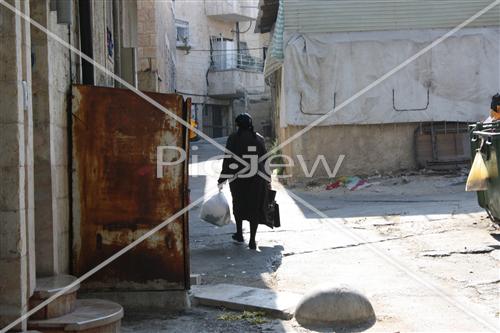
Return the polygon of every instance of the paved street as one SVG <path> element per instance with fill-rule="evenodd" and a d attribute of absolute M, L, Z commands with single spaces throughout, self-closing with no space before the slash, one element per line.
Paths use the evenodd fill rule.
<path fill-rule="evenodd" d="M 202 275 L 203 284 L 229 283 L 303 293 L 321 284 L 347 284 L 365 293 L 373 304 L 378 322 L 368 330 L 381 331 L 488 331 L 487 322 L 492 323 L 498 320 L 498 295 L 500 247 L 499 235 L 476 202 L 474 193 L 464 193 L 465 175 L 415 175 L 410 176 L 370 178 L 372 186 L 355 191 L 340 189 L 326 191 L 323 185 L 286 189 L 278 184 L 272 185 L 279 190 L 277 199 L 281 207 L 282 227 L 276 230 L 261 226 L 257 236 L 258 252 L 250 251 L 246 246 L 234 244 L 230 237 L 234 230 L 234 224 L 218 228 L 199 220 L 199 206 L 190 212 L 191 271 Z M 197 147 L 198 163 L 191 163 L 191 191 L 193 202 L 212 186 L 216 186 L 218 162 L 211 162 L 206 160 L 221 153 L 206 142 L 193 143 Z M 275 331 L 278 326 L 287 331 L 306 331 L 293 321 L 273 322 Z M 316 213 L 299 202 L 294 195 L 303 199 L 329 218 L 323 219 Z M 249 238 L 249 227 L 245 224 L 245 239 Z M 227 184 L 224 191 L 230 201 Z"/>
<path fill-rule="evenodd" d="M 474 193 L 464 193 L 465 175 L 414 174 L 416 175 L 369 178 L 370 187 L 354 191 L 339 189 L 326 191 L 324 185 L 300 186 L 286 189 L 276 182 L 273 187 L 279 190 L 277 199 L 281 207 L 282 227 L 276 230 L 261 226 L 257 235 L 258 251 L 249 250 L 246 245 L 236 244 L 231 240 L 234 224 L 219 228 L 199 220 L 200 205 L 190 212 L 191 273 L 201 274 L 203 285 L 225 283 L 300 293 L 305 293 L 321 284 L 348 285 L 361 291 L 369 298 L 376 312 L 377 322 L 371 327 L 359 327 L 353 331 L 378 331 L 389 332 L 422 331 L 433 332 L 494 331 L 492 326 L 499 316 L 498 299 L 500 247 L 500 234 L 477 204 Z M 287 321 L 269 318 L 256 322 L 245 320 L 240 314 L 222 309 L 195 306 L 191 310 L 176 314 L 150 311 L 126 314 L 123 325 L 123 332 L 314 332 L 314 329 L 301 327 L 294 319 Z M 215 186 L 221 163 L 220 159 L 207 160 L 220 154 L 219 150 L 208 143 L 197 142 L 195 152 L 199 156 L 192 160 L 190 172 L 191 201 L 195 200 Z M 322 218 L 315 212 L 298 201 L 297 196 L 318 209 L 326 218 Z M 245 240 L 249 239 L 249 226 L 245 225 Z M 230 202 L 228 185 L 223 190 Z"/>

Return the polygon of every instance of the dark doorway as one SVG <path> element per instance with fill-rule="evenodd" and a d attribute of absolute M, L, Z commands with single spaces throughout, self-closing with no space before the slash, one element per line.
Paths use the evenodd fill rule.
<path fill-rule="evenodd" d="M 92 23 L 91 4 L 91 0 L 78 0 L 80 18 L 79 16 L 79 23 L 81 39 L 81 51 L 86 55 L 91 58 L 93 58 L 92 33 Z M 89 62 L 81 58 L 82 62 L 82 84 L 94 85 L 94 66 Z"/>
<path fill-rule="evenodd" d="M 223 112 L 222 107 L 218 106 L 217 107 L 213 107 L 212 111 L 213 129 L 213 137 L 222 137 L 223 135 Z"/>
<path fill-rule="evenodd" d="M 205 133 L 211 137 L 216 138 L 226 136 L 228 135 L 227 122 L 228 124 L 228 107 L 221 105 L 206 105 L 203 115 L 203 126 Z"/>

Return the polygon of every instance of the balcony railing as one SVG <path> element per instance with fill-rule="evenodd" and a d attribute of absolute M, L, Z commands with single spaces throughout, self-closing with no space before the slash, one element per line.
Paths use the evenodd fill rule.
<path fill-rule="evenodd" d="M 262 58 L 251 55 L 247 50 L 239 51 L 229 51 L 225 50 L 223 51 L 213 50 L 211 56 L 211 63 L 210 70 L 214 71 L 231 70 L 236 70 L 236 69 L 249 71 L 262 72 L 264 67 L 264 61 Z"/>

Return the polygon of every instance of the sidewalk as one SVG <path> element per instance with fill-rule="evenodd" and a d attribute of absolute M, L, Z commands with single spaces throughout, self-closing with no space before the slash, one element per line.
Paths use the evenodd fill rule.
<path fill-rule="evenodd" d="M 277 199 L 281 208 L 282 227 L 274 231 L 261 225 L 257 234 L 258 252 L 250 250 L 245 245 L 232 243 L 231 236 L 235 228 L 234 224 L 218 228 L 199 220 L 199 206 L 190 212 L 191 272 L 201 274 L 203 285 L 226 283 L 303 294 L 321 284 L 347 284 L 363 292 L 371 300 L 378 321 L 366 331 L 401 332 L 417 331 L 480 332 L 489 331 L 480 321 L 498 322 L 500 233 L 490 222 L 476 202 L 475 194 L 464 192 L 465 180 L 463 175 L 414 175 L 401 177 L 370 179 L 371 186 L 355 191 L 339 188 L 327 192 L 324 184 L 308 187 L 284 188 L 278 184 L 272 184 L 278 191 Z M 247 321 L 241 315 L 218 308 L 195 307 L 185 313 L 173 314 L 150 312 L 126 314 L 122 332 L 299 332 L 312 332 L 298 325 L 296 321 L 266 318 L 262 321 Z M 197 142 L 198 164 L 192 163 L 190 173 L 191 201 L 196 200 L 216 183 L 222 160 L 209 163 L 208 158 L 221 154 L 218 149 L 204 142 Z M 292 195 L 297 195 L 327 215 L 329 219 L 320 219 L 317 214 L 298 202 Z M 385 254 L 397 260 L 398 268 L 375 253 L 370 246 L 375 246 Z M 425 283 L 439 286 L 440 294 L 413 277 L 414 273 L 424 278 Z M 212 177 L 199 167 L 213 163 Z M 454 306 L 442 297 L 443 292 L 457 301 Z M 244 234 L 247 241 L 249 237 L 249 225 L 244 223 Z M 345 229 L 354 232 L 355 238 L 345 234 Z M 230 202 L 228 185 L 223 190 Z"/>
<path fill-rule="evenodd" d="M 464 176 L 423 176 L 417 175 L 404 178 L 382 178 L 373 186 L 352 192 L 342 189 L 327 191 L 321 186 L 310 188 L 297 188 L 292 191 L 330 217 L 322 222 L 317 215 L 294 200 L 284 188 L 280 188 L 277 199 L 281 207 L 283 228 L 274 230 L 261 226 L 257 236 L 259 252 L 250 251 L 243 245 L 235 245 L 230 237 L 234 230 L 234 223 L 219 229 L 199 220 L 199 207 L 190 212 L 192 273 L 200 273 L 204 284 L 228 283 L 302 293 L 306 292 L 319 284 L 328 283 L 338 284 L 345 283 L 363 291 L 373 303 L 378 319 L 377 323 L 369 330 L 442 331 L 485 331 L 484 327 L 477 321 L 451 305 L 434 292 L 375 254 L 368 248 L 367 243 L 375 244 L 386 253 L 396 258 L 409 271 L 417 272 L 452 296 L 457 297 L 465 309 L 474 309 L 476 313 L 492 322 L 498 319 L 498 281 L 499 239 L 486 216 L 478 206 L 473 193 L 464 193 Z M 191 177 L 192 200 L 198 198 L 208 186 L 215 186 L 217 177 Z M 208 144 L 198 143 L 198 153 L 205 159 L 219 154 L 217 149 Z M 365 240 L 354 240 L 331 226 L 345 226 Z M 229 200 L 230 196 L 227 186 L 224 191 Z M 285 324 L 293 329 L 294 322 Z M 248 225 L 244 237 L 248 239 Z"/>

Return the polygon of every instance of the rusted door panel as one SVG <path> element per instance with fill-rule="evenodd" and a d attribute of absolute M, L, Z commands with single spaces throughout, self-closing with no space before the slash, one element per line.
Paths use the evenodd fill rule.
<path fill-rule="evenodd" d="M 187 236 L 184 245 L 184 253 L 186 265 L 185 266 L 185 285 L 188 290 L 191 286 L 191 282 L 190 275 L 191 273 L 190 268 L 190 264 L 189 241 Z M 189 161 L 184 162 L 184 180 L 185 188 L 183 199 L 184 206 L 187 207 L 190 203 L 189 175 Z M 183 105 L 183 109 L 184 119 L 191 120 L 191 111 L 192 105 L 191 100 L 189 97 Z M 183 126 L 184 146 L 187 153 L 188 159 L 190 155 L 189 152 L 190 145 L 189 144 L 190 131 L 187 127 Z M 186 211 L 184 215 L 184 229 L 185 235 L 189 235 L 189 211 Z"/>
<path fill-rule="evenodd" d="M 185 206 L 188 187 L 186 174 L 187 160 L 174 166 L 164 167 L 164 176 L 160 180 L 156 176 L 157 146 L 176 146 L 187 150 L 187 136 L 184 126 L 130 91 L 123 89 L 76 85 L 73 89 L 72 107 L 74 116 L 73 127 L 73 273 L 79 277 L 148 231 L 180 210 Z M 189 288 L 188 217 L 186 213 L 90 278 L 84 287 L 89 289 L 138 290 L 176 290 Z M 152 98 L 175 114 L 187 120 L 188 115 L 181 95 L 148 93 Z M 178 153 L 168 149 L 163 160 L 178 160 Z"/>

